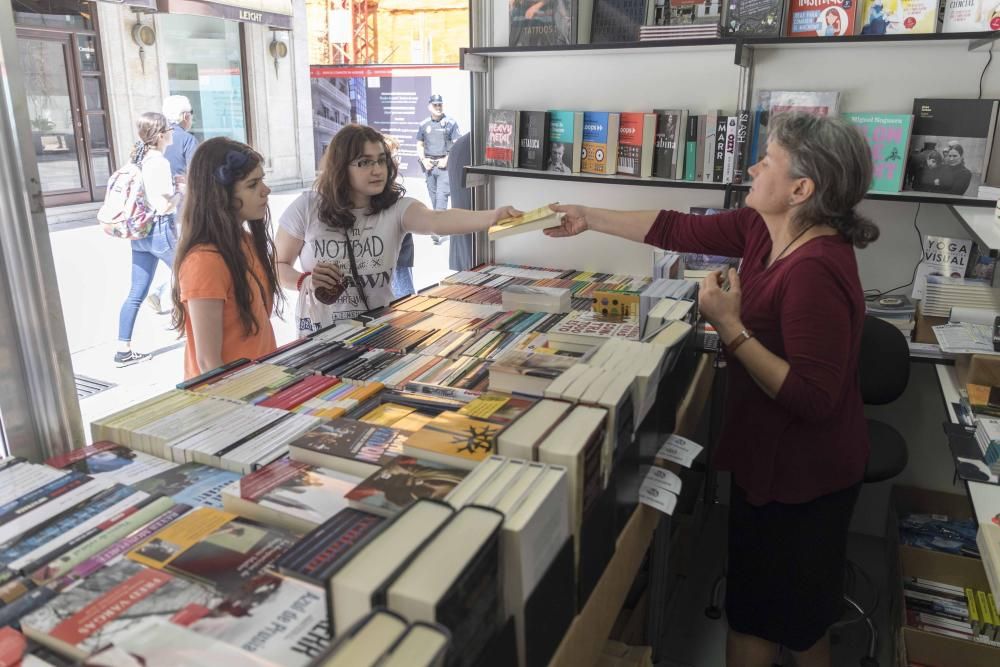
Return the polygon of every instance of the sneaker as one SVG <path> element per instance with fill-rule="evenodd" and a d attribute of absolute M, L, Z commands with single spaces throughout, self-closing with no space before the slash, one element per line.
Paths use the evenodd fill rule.
<path fill-rule="evenodd" d="M 160 295 L 152 291 L 146 298 L 146 302 L 156 314 L 161 314 L 161 304 Z"/>
<path fill-rule="evenodd" d="M 151 359 L 152 355 L 148 354 L 138 353 L 134 351 L 130 351 L 126 352 L 116 352 L 114 358 L 116 366 L 120 368 Z"/>

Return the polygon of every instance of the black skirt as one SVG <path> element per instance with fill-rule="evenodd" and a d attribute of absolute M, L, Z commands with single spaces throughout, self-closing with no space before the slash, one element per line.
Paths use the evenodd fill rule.
<path fill-rule="evenodd" d="M 848 527 L 861 483 L 846 489 L 800 504 L 768 503 L 762 506 L 754 506 L 747 502 L 745 491 L 732 484 L 728 534 L 729 538 L 726 589 L 726 612 L 729 625 L 734 631 L 755 636 L 778 644 L 794 651 L 805 651 L 815 644 L 842 615 Z"/>

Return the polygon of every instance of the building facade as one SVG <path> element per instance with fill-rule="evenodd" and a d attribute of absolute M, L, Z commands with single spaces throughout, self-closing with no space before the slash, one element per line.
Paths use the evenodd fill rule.
<path fill-rule="evenodd" d="M 144 111 L 160 111 L 164 97 L 178 93 L 189 97 L 194 111 L 193 133 L 201 140 L 221 135 L 249 143 L 265 157 L 265 174 L 272 188 L 289 188 L 310 184 L 315 174 L 306 33 L 305 0 L 140 0 L 81 2 L 77 0 L 12 0 L 35 148 L 46 206 L 102 201 L 108 175 L 126 161 L 135 140 L 134 121 Z"/>

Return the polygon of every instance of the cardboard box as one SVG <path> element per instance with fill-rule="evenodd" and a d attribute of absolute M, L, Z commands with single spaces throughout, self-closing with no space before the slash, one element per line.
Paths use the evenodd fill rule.
<path fill-rule="evenodd" d="M 928 317 L 923 315 L 921 311 L 921 306 L 918 304 L 915 316 L 914 341 L 920 343 L 938 344 L 938 342 L 932 328 L 934 326 L 947 324 L 948 319 L 941 317 Z"/>
<path fill-rule="evenodd" d="M 949 554 L 899 544 L 898 517 L 910 513 L 944 514 L 957 519 L 973 517 L 971 502 L 967 496 L 898 485 L 893 487 L 887 525 L 887 541 L 889 545 L 890 619 L 892 634 L 897 643 L 896 654 L 900 667 L 905 667 L 911 662 L 939 667 L 995 667 L 1000 664 L 1000 649 L 969 641 L 946 637 L 906 626 L 903 600 L 902 577 L 919 577 L 958 586 L 989 590 L 988 581 L 980 559 Z"/>
<path fill-rule="evenodd" d="M 973 355 L 959 355 L 956 359 L 956 373 L 960 386 L 964 389 L 967 384 L 979 384 L 987 386 L 1000 386 L 1000 356 L 975 354 Z"/>

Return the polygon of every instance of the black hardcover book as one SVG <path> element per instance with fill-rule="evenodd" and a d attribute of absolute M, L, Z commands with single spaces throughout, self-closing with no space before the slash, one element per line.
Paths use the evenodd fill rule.
<path fill-rule="evenodd" d="M 661 178 L 674 179 L 676 158 L 678 130 L 677 126 L 680 121 L 680 114 L 674 111 L 657 112 L 657 127 L 654 145 L 653 176 Z"/>
<path fill-rule="evenodd" d="M 750 138 L 749 134 L 750 130 L 750 115 L 748 110 L 740 110 L 737 114 L 736 145 L 735 161 L 733 179 L 733 184 L 741 184 L 748 180 L 747 170 L 751 165 L 747 164 Z"/>
<path fill-rule="evenodd" d="M 553 46 L 575 44 L 577 40 L 577 0 L 551 0 L 541 3 L 536 0 L 510 0 L 509 5 L 510 29 L 509 46 Z"/>
<path fill-rule="evenodd" d="M 544 170 L 548 164 L 549 143 L 546 137 L 550 114 L 543 111 L 520 111 L 518 167 L 539 170 Z"/>
<path fill-rule="evenodd" d="M 716 125 L 715 144 L 713 155 L 713 182 L 718 183 L 722 183 L 724 178 L 724 166 L 726 147 L 727 125 L 727 116 L 719 114 Z"/>
<path fill-rule="evenodd" d="M 327 580 L 337 568 L 341 560 L 354 549 L 359 547 L 376 534 L 385 521 L 384 518 L 351 508 L 345 508 L 306 535 L 275 562 L 275 567 L 280 573 L 320 587 L 325 587 Z"/>
<path fill-rule="evenodd" d="M 990 157 L 996 123 L 998 100 L 954 99 L 915 99 L 913 106 L 913 126 L 904 185 L 904 189 L 961 196 L 977 196 L 979 186 L 983 183 Z"/>
<path fill-rule="evenodd" d="M 577 610 L 582 609 L 614 554 L 616 541 L 615 536 L 616 494 L 614 476 L 607 487 L 592 503 L 582 522 L 580 529 L 580 555 L 577 574 Z"/>
<path fill-rule="evenodd" d="M 479 667 L 507 667 L 518 664 L 517 657 L 516 635 L 514 618 L 511 616 L 493 633 L 489 640 L 482 645 L 482 649 L 473 663 Z"/>
<path fill-rule="evenodd" d="M 728 8 L 725 28 L 728 35 L 744 35 L 780 37 L 784 10 L 784 0 L 728 0 Z"/>
<path fill-rule="evenodd" d="M 628 42 L 634 42 L 638 40 L 640 27 L 645 23 L 647 0 L 595 0 L 594 4 L 591 39 L 591 43 Z"/>
<path fill-rule="evenodd" d="M 528 667 L 543 667 L 549 663 L 574 618 L 573 539 L 569 538 L 565 542 L 555 558 L 525 603 L 524 618 L 525 664 Z"/>

